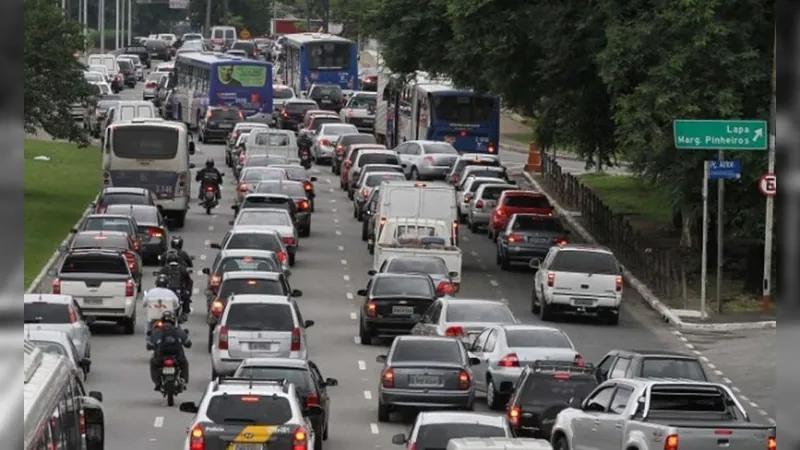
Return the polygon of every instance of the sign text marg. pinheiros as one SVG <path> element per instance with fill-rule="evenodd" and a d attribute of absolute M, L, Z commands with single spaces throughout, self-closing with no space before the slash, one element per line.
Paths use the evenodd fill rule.
<path fill-rule="evenodd" d="M 755 120 L 675 120 L 673 124 L 674 136 L 674 144 L 677 149 L 700 150 L 765 151 L 768 146 L 767 122 Z"/>

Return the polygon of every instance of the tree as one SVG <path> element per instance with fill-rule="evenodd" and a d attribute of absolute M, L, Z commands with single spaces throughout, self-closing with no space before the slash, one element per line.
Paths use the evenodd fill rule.
<path fill-rule="evenodd" d="M 83 65 L 73 56 L 77 52 L 82 52 L 86 45 L 80 24 L 64 17 L 59 4 L 50 0 L 26 0 L 24 10 L 25 31 L 24 36 L 24 128 L 27 133 L 33 133 L 41 129 L 55 138 L 66 139 L 84 145 L 88 145 L 88 135 L 81 125 L 76 123 L 71 116 L 72 106 L 77 103 L 85 105 L 89 103 L 93 87 L 86 82 L 83 76 Z"/>

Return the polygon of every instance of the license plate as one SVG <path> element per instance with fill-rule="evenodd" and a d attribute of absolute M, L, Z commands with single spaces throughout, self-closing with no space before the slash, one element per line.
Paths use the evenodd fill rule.
<path fill-rule="evenodd" d="M 361 121 L 365 124 L 372 124 L 374 121 L 374 119 L 364 119 Z"/>
<path fill-rule="evenodd" d="M 90 304 L 95 305 L 104 303 L 103 302 L 104 298 L 94 297 L 87 297 L 85 298 L 84 299 L 84 304 Z"/>
<path fill-rule="evenodd" d="M 322 98 L 321 103 L 328 104 L 332 103 L 330 99 L 323 99 Z"/>
<path fill-rule="evenodd" d="M 205 193 L 205 197 L 208 199 L 213 199 L 214 197 L 214 192 L 212 191 L 206 191 Z"/>
<path fill-rule="evenodd" d="M 440 377 L 436 376 L 410 376 L 410 384 L 418 386 L 437 386 L 441 385 Z"/>
<path fill-rule="evenodd" d="M 544 243 L 548 241 L 548 239 L 546 238 L 528 238 L 528 242 L 533 243 Z"/>
<path fill-rule="evenodd" d="M 162 368 L 162 374 L 169 375 L 174 375 L 175 373 L 175 368 L 173 367 L 166 367 Z"/>
<path fill-rule="evenodd" d="M 594 300 L 592 299 L 572 298 L 574 299 L 571 299 L 574 305 L 579 306 L 591 306 L 594 304 Z"/>
<path fill-rule="evenodd" d="M 412 315 L 414 312 L 414 307 L 412 306 L 394 306 L 392 309 L 392 314 L 395 315 Z"/>
<path fill-rule="evenodd" d="M 271 351 L 273 350 L 273 344 L 271 343 L 250 343 L 248 347 L 252 350 Z"/>
<path fill-rule="evenodd" d="M 246 444 L 234 444 L 233 446 L 233 450 L 264 450 L 265 448 L 263 444 L 255 444 L 250 443 Z"/>
<path fill-rule="evenodd" d="M 233 124 L 221 123 L 223 124 L 219 124 L 219 128 L 224 129 L 231 129 L 233 128 Z"/>

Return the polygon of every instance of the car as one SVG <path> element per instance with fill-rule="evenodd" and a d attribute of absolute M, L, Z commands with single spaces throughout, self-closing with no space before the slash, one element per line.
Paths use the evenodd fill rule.
<path fill-rule="evenodd" d="M 446 142 L 423 140 L 413 140 L 402 143 L 395 149 L 409 179 L 416 180 L 427 180 L 440 179 L 444 180 L 454 164 L 459 158 L 460 153 L 450 144 Z"/>
<path fill-rule="evenodd" d="M 406 410 L 418 411 L 424 409 L 473 410 L 475 394 L 472 373 L 470 366 L 478 361 L 468 356 L 463 346 L 457 339 L 449 337 L 421 336 L 399 336 L 393 342 L 387 354 L 377 356 L 376 361 L 382 364 L 378 393 L 378 422 L 389 422 L 391 412 Z"/>
<path fill-rule="evenodd" d="M 283 266 L 275 252 L 266 250 L 242 249 L 220 251 L 212 263 L 211 267 L 202 268 L 200 272 L 208 277 L 207 287 L 205 292 L 207 299 L 207 303 L 209 307 L 213 299 L 217 298 L 218 291 L 223 277 L 227 272 L 246 271 L 258 271 L 284 273 L 287 277 L 291 275 L 290 270 L 284 270 Z"/>
<path fill-rule="evenodd" d="M 132 216 L 124 215 L 100 214 L 90 214 L 84 218 L 78 228 L 73 228 L 70 233 L 77 233 L 81 231 L 120 231 L 126 233 L 133 241 L 134 249 L 137 253 L 141 252 L 142 237 L 139 234 L 138 224 Z"/>
<path fill-rule="evenodd" d="M 314 101 L 319 105 L 320 109 L 331 111 L 338 113 L 342 109 L 346 102 L 346 98 L 340 86 L 331 84 L 314 83 L 309 89 L 307 96 L 307 98 Z"/>
<path fill-rule="evenodd" d="M 311 223 L 311 206 L 312 202 L 308 199 L 307 192 L 303 183 L 296 181 L 262 181 L 256 187 L 255 192 L 250 195 L 265 194 L 273 194 L 288 197 L 295 202 L 295 210 L 293 216 L 290 208 L 286 210 L 290 215 L 291 222 L 287 226 L 296 227 L 300 237 L 307 237 L 310 235 Z M 297 244 L 295 238 L 295 245 Z"/>
<path fill-rule="evenodd" d="M 294 91 L 291 87 L 283 85 L 273 84 L 273 105 L 274 113 L 273 115 L 277 122 L 277 118 L 279 114 L 283 109 L 284 105 L 288 102 L 293 100 L 297 98 L 297 97 Z"/>
<path fill-rule="evenodd" d="M 490 155 L 475 153 L 464 153 L 454 163 L 450 171 L 446 177 L 446 181 L 452 185 L 457 185 L 462 181 L 460 175 L 464 167 L 471 165 L 482 166 L 491 166 L 500 167 L 501 165 L 499 158 L 495 155 Z"/>
<path fill-rule="evenodd" d="M 76 354 L 87 358 L 91 358 L 91 333 L 86 319 L 80 307 L 73 297 L 65 295 L 60 295 L 37 293 L 39 294 L 25 294 L 23 300 L 24 331 L 31 330 L 53 331 L 65 333 L 76 349 Z"/>
<path fill-rule="evenodd" d="M 424 274 L 431 278 L 434 283 L 437 292 L 441 295 L 451 295 L 459 291 L 460 284 L 454 281 L 459 275 L 457 272 L 449 271 L 444 260 L 440 257 L 436 256 L 389 256 L 381 265 L 377 271 L 373 269 L 368 271 L 368 275 L 373 276 L 379 273 L 416 274 Z"/>
<path fill-rule="evenodd" d="M 401 165 L 397 155 L 393 150 L 383 149 L 365 149 L 358 152 L 348 169 L 348 178 L 346 185 L 349 199 L 353 200 L 355 195 L 356 185 L 360 177 L 361 170 L 366 164 L 372 164 Z M 406 178 L 404 176 L 401 181 Z"/>
<path fill-rule="evenodd" d="M 359 85 L 362 91 L 371 92 L 377 92 L 377 85 L 378 73 L 377 69 L 373 68 L 364 68 L 359 71 Z"/>
<path fill-rule="evenodd" d="M 380 172 L 374 171 L 362 175 L 356 183 L 354 188 L 353 203 L 353 217 L 359 221 L 363 220 L 363 209 L 373 189 L 384 182 L 395 181 L 405 181 L 405 177 L 402 173 L 394 172 Z"/>
<path fill-rule="evenodd" d="M 510 219 L 506 228 L 499 233 L 496 239 L 496 262 L 502 270 L 510 270 L 512 263 L 529 262 L 533 258 L 545 258 L 551 246 L 567 244 L 570 230 L 566 229 L 559 218 L 547 215 L 535 214 L 513 214 Z"/>
<path fill-rule="evenodd" d="M 302 403 L 306 409 L 317 407 L 321 408 L 323 414 L 310 418 L 315 434 L 323 440 L 327 440 L 329 432 L 329 423 L 331 412 L 330 397 L 328 393 L 328 388 L 338 386 L 338 380 L 334 378 L 324 378 L 318 366 L 313 361 L 287 358 L 250 358 L 243 360 L 233 376 L 238 378 L 269 379 L 284 379 L 293 384 Z"/>
<path fill-rule="evenodd" d="M 698 356 L 662 350 L 634 350 L 612 349 L 598 362 L 594 375 L 599 384 L 610 379 L 629 378 L 664 378 L 681 379 L 705 382 L 711 380 Z"/>
<path fill-rule="evenodd" d="M 238 50 L 243 51 L 246 58 L 257 59 L 259 55 L 259 52 L 254 42 L 250 40 L 236 40 L 230 47 L 229 54 L 231 50 Z"/>
<path fill-rule="evenodd" d="M 515 184 L 504 183 L 500 180 L 496 183 L 489 183 L 480 185 L 472 198 L 471 206 L 466 220 L 469 230 L 473 233 L 477 233 L 482 229 L 488 226 L 492 212 L 497 204 L 497 201 L 504 191 L 519 189 Z"/>
<path fill-rule="evenodd" d="M 119 204 L 132 205 L 144 205 L 157 206 L 157 198 L 153 192 L 143 188 L 119 187 L 105 187 L 99 194 L 97 198 L 93 203 L 96 215 L 104 212 L 107 206 Z"/>
<path fill-rule="evenodd" d="M 277 164 L 273 167 L 284 169 L 286 171 L 288 179 L 294 181 L 301 182 L 306 193 L 306 196 L 310 203 L 310 212 L 314 212 L 315 208 L 315 199 L 316 195 L 314 183 L 318 181 L 317 177 L 310 176 L 308 170 L 298 164 Z"/>
<path fill-rule="evenodd" d="M 289 130 L 294 131 L 298 131 L 298 125 L 302 123 L 307 111 L 312 110 L 318 110 L 318 105 L 313 100 L 309 100 L 294 98 L 284 102 L 277 114 L 277 125 L 279 129 Z"/>
<path fill-rule="evenodd" d="M 379 206 L 380 194 L 381 187 L 380 185 L 373 189 L 363 208 L 362 219 L 361 240 L 367 242 L 370 238 L 371 230 L 375 230 L 375 221 Z"/>
<path fill-rule="evenodd" d="M 229 297 L 214 332 L 211 354 L 212 366 L 212 379 L 221 375 L 234 373 L 243 359 L 254 357 L 285 357 L 301 359 L 307 359 L 308 345 L 305 330 L 314 325 L 314 321 L 304 319 L 297 304 L 291 297 L 264 295 L 235 294 Z"/>
<path fill-rule="evenodd" d="M 221 282 L 216 297 L 209 305 L 207 319 L 209 325 L 208 342 L 208 351 L 211 351 L 213 340 L 213 331 L 220 319 L 228 299 L 232 295 L 237 294 L 281 296 L 298 298 L 302 296 L 302 291 L 290 287 L 287 277 L 281 272 L 269 271 L 227 271 L 223 273 Z"/>
<path fill-rule="evenodd" d="M 350 134 L 344 134 L 339 136 L 335 143 L 335 150 L 334 159 L 332 163 L 332 173 L 337 175 L 340 173 L 341 165 L 347 155 L 348 155 L 351 145 L 356 144 L 377 144 L 374 135 L 365 133 L 352 133 Z"/>
<path fill-rule="evenodd" d="M 486 393 L 488 407 L 493 410 L 503 410 L 523 367 L 540 360 L 559 361 L 583 365 L 583 359 L 566 333 L 557 328 L 535 325 L 517 324 L 515 325 L 497 325 L 489 326 L 478 335 L 469 347 L 469 354 L 481 360 L 480 364 L 474 366 L 476 390 Z"/>
<path fill-rule="evenodd" d="M 593 375 L 595 367 L 590 364 L 577 364 L 566 362 L 540 360 L 522 368 L 514 389 L 506 408 L 506 415 L 516 438 L 525 437 L 550 440 L 552 426 L 558 413 L 568 407 L 571 399 L 585 398 L 599 385 Z"/>
<path fill-rule="evenodd" d="M 530 214 L 553 215 L 554 209 L 547 198 L 544 194 L 532 191 L 520 190 L 507 190 L 502 192 L 490 216 L 488 225 L 487 234 L 490 239 L 496 239 L 499 233 L 506 228 L 509 218 L 515 214 Z"/>
<path fill-rule="evenodd" d="M 507 170 L 504 166 L 491 166 L 469 165 L 464 167 L 459 176 L 461 186 L 469 176 L 480 177 L 497 178 L 496 182 L 510 181 L 508 177 Z"/>
<path fill-rule="evenodd" d="M 236 124 L 244 119 L 244 112 L 237 107 L 225 106 L 208 106 L 206 110 L 205 116 L 202 117 L 198 126 L 198 141 L 205 143 L 210 143 L 214 141 L 221 141 L 225 142 Z"/>
<path fill-rule="evenodd" d="M 234 149 L 236 149 L 236 143 L 242 135 L 248 134 L 253 130 L 257 128 L 268 128 L 267 124 L 263 124 L 254 122 L 237 122 L 234 126 L 229 135 L 226 142 L 226 153 L 225 162 L 229 167 L 233 167 L 235 161 L 238 161 L 238 150 L 234 156 Z"/>
<path fill-rule="evenodd" d="M 623 295 L 622 267 L 610 249 L 604 247 L 585 244 L 567 244 L 551 247 L 544 259 L 531 259 L 530 268 L 535 270 L 531 310 L 543 321 L 553 320 L 557 314 L 592 315 L 612 325 L 618 325 Z"/>
<path fill-rule="evenodd" d="M 141 283 L 143 271 L 143 262 L 136 248 L 135 240 L 126 232 L 122 231 L 109 231 L 101 230 L 97 231 L 89 230 L 83 230 L 74 234 L 68 245 L 63 245 L 59 247 L 59 252 L 65 254 L 75 250 L 105 249 L 123 252 L 130 270 L 137 284 L 137 289 L 141 289 Z"/>
<path fill-rule="evenodd" d="M 96 103 L 93 108 L 86 109 L 88 113 L 86 119 L 85 126 L 94 138 L 99 138 L 104 131 L 104 125 L 108 111 L 115 106 L 121 99 L 121 97 L 116 95 L 112 95 L 110 96 L 105 96 Z"/>
<path fill-rule="evenodd" d="M 392 437 L 392 443 L 396 445 L 405 445 L 407 449 L 434 450 L 450 449 L 447 443 L 454 439 L 465 437 L 484 438 L 512 438 L 513 434 L 507 421 L 504 417 L 486 413 L 438 411 L 420 412 L 411 426 L 408 434 L 397 434 Z M 501 447 L 510 449 L 515 447 Z M 526 446 L 523 450 L 529 450 Z"/>
<path fill-rule="evenodd" d="M 496 178 L 470 176 L 464 180 L 464 183 L 456 190 L 457 200 L 457 207 L 459 220 L 463 223 L 467 221 L 473 205 L 475 202 L 475 194 L 479 187 L 485 184 L 497 184 L 498 179 Z"/>
<path fill-rule="evenodd" d="M 245 167 L 241 170 L 236 189 L 237 195 L 234 200 L 234 210 L 238 209 L 246 196 L 254 192 L 255 187 L 259 182 L 269 180 L 289 180 L 285 170 L 268 166 L 254 166 L 252 167 Z"/>
<path fill-rule="evenodd" d="M 359 132 L 372 133 L 374 129 L 375 117 L 375 111 L 377 99 L 376 93 L 366 92 L 356 92 L 347 100 L 345 105 L 341 109 L 339 113 L 344 123 L 349 123 L 355 125 Z"/>
<path fill-rule="evenodd" d="M 243 221 L 233 221 L 233 228 L 243 231 L 250 230 L 259 230 L 263 229 L 276 231 L 281 238 L 288 253 L 288 261 L 290 266 L 295 265 L 296 255 L 299 245 L 298 232 L 295 225 L 296 223 L 291 216 L 289 211 L 282 209 L 259 208 L 257 216 L 251 215 Z M 274 211 L 276 214 L 269 214 L 268 211 Z"/>
<path fill-rule="evenodd" d="M 431 278 L 423 274 L 406 274 L 380 273 L 373 276 L 369 281 L 365 289 L 358 290 L 357 294 L 365 299 L 360 309 L 359 320 L 359 337 L 362 345 L 371 345 L 373 338 L 383 335 L 391 335 L 408 334 L 437 297 L 435 286 Z"/>
<path fill-rule="evenodd" d="M 284 156 L 262 153 L 251 154 L 241 150 L 238 154 L 239 159 L 234 172 L 236 174 L 237 180 L 240 180 L 242 176 L 242 172 L 246 169 L 253 169 L 277 166 L 284 166 L 290 164 L 290 160 Z"/>
<path fill-rule="evenodd" d="M 87 356 L 81 355 L 68 335 L 62 331 L 48 330 L 28 329 L 24 331 L 25 335 L 25 340 L 32 343 L 45 352 L 62 356 L 71 363 L 74 371 L 81 374 L 84 381 L 88 378 L 88 374 L 91 368 L 91 361 Z"/>
<path fill-rule="evenodd" d="M 365 144 L 351 144 L 347 147 L 348 150 L 340 166 L 339 172 L 340 184 L 341 189 L 347 191 L 347 184 L 350 178 L 350 170 L 354 163 L 360 152 L 364 151 L 383 150 L 388 150 L 383 144 L 373 144 L 367 143 Z M 389 165 L 399 165 L 397 164 L 386 164 Z"/>
<path fill-rule="evenodd" d="M 316 163 L 320 165 L 323 161 L 327 161 L 332 164 L 335 148 L 334 143 L 340 134 L 349 134 L 358 132 L 357 128 L 351 124 L 340 123 L 337 117 L 336 121 L 330 121 L 324 122 L 318 117 L 312 120 L 314 128 L 314 138 L 311 150 L 312 155 Z"/>
<path fill-rule="evenodd" d="M 454 337 L 461 339 L 465 346 L 469 346 L 480 333 L 488 326 L 496 324 L 516 324 L 518 321 L 507 305 L 499 301 L 476 299 L 465 299 L 449 297 L 444 297 L 436 300 L 425 313 L 412 330 L 411 334 L 418 335 L 430 335 Z"/>
<path fill-rule="evenodd" d="M 151 72 L 145 77 L 144 81 L 144 85 L 142 93 L 142 100 L 154 100 L 156 96 L 157 91 L 157 87 L 161 79 L 169 76 L 162 73 L 155 72 Z"/>
<path fill-rule="evenodd" d="M 122 49 L 122 54 L 136 55 L 139 59 L 142 64 L 148 69 L 152 68 L 151 67 L 150 52 L 142 45 L 130 45 Z"/>
<path fill-rule="evenodd" d="M 299 150 L 295 135 L 291 131 L 266 128 L 268 129 L 260 128 L 252 131 L 248 136 L 245 145 L 247 154 L 263 154 L 281 156 L 290 159 L 298 159 Z"/>
<path fill-rule="evenodd" d="M 117 58 L 117 63 L 119 70 L 119 72 L 122 77 L 122 82 L 126 87 L 131 88 L 135 88 L 138 81 L 138 76 L 135 65 L 131 60 Z"/>
<path fill-rule="evenodd" d="M 183 447 L 184 450 L 194 450 L 204 448 L 244 449 L 255 448 L 321 450 L 321 445 L 315 442 L 323 437 L 315 435 L 310 418 L 323 415 L 320 407 L 305 408 L 294 385 L 284 380 L 258 380 L 250 378 L 221 378 L 210 381 L 199 404 L 192 402 L 180 403 L 179 410 L 193 415 Z"/>
<path fill-rule="evenodd" d="M 310 215 L 307 214 L 310 208 L 310 203 L 304 198 L 299 197 L 295 198 L 284 194 L 266 193 L 254 193 L 246 196 L 240 208 L 236 209 L 237 214 L 245 209 L 278 209 L 286 211 L 290 214 L 291 218 L 301 237 L 306 237 L 310 235 Z"/>
<path fill-rule="evenodd" d="M 144 46 L 148 52 L 150 57 L 150 61 L 157 59 L 164 61 L 170 61 L 171 57 L 171 53 L 170 48 L 168 44 L 162 40 L 158 39 L 147 39 L 144 44 Z"/>
<path fill-rule="evenodd" d="M 277 256 L 283 270 L 288 270 L 288 253 L 278 232 L 274 230 L 269 230 L 261 229 L 257 230 L 249 229 L 231 229 L 225 235 L 221 243 L 211 243 L 210 248 L 221 250 L 265 250 L 274 252 Z"/>
<path fill-rule="evenodd" d="M 168 251 L 169 234 L 166 220 L 157 207 L 148 205 L 133 205 L 115 204 L 106 206 L 104 212 L 108 214 L 117 215 L 129 215 L 135 219 L 137 224 L 139 233 L 142 238 L 141 248 L 142 260 L 154 263 L 158 263 L 158 257 Z"/>

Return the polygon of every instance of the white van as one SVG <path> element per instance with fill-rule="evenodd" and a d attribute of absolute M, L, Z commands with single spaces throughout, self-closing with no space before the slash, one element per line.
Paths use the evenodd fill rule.
<path fill-rule="evenodd" d="M 548 441 L 543 439 L 523 438 L 477 438 L 472 437 L 468 438 L 460 438 L 450 439 L 445 450 L 553 450 L 552 446 Z"/>
<path fill-rule="evenodd" d="M 135 119 L 158 118 L 157 112 L 152 102 L 141 100 L 127 100 L 118 102 L 107 112 L 106 122 L 106 126 L 116 123 Z"/>
<path fill-rule="evenodd" d="M 195 151 L 195 145 L 185 124 L 161 119 L 136 118 L 132 120 L 114 123 L 106 129 L 103 150 L 103 187 L 133 187 L 146 188 L 155 194 L 158 204 L 166 216 L 172 219 L 177 227 L 183 227 L 192 195 L 191 184 L 192 177 L 190 170 L 195 166 L 189 162 L 189 158 Z"/>
<path fill-rule="evenodd" d="M 377 237 L 381 235 L 381 228 L 387 219 L 394 217 L 413 217 L 423 219 L 434 219 L 443 220 L 451 224 L 456 242 L 458 242 L 458 224 L 455 192 L 454 188 L 443 183 L 433 183 L 405 181 L 382 182 L 379 193 L 377 215 L 379 219 L 375 221 L 375 228 L 372 235 Z"/>
<path fill-rule="evenodd" d="M 231 45 L 236 40 L 238 35 L 235 27 L 231 26 L 213 26 L 210 32 L 209 41 L 214 51 L 222 51 L 227 46 Z"/>
<path fill-rule="evenodd" d="M 102 65 L 106 67 L 108 72 L 111 76 L 113 78 L 119 71 L 117 63 L 116 56 L 112 54 L 98 54 L 94 55 L 90 55 L 87 59 L 87 66 L 98 65 Z"/>

